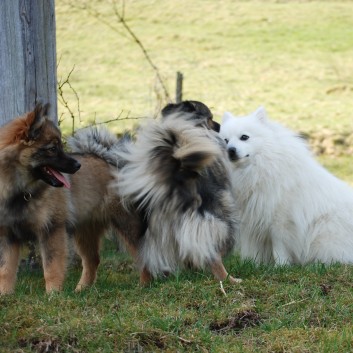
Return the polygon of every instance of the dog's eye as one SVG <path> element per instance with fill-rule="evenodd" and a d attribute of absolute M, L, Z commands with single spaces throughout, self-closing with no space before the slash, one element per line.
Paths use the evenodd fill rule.
<path fill-rule="evenodd" d="M 249 136 L 245 135 L 242 135 L 240 138 L 240 140 L 245 141 L 249 139 Z"/>
<path fill-rule="evenodd" d="M 229 142 L 229 140 L 228 139 L 224 139 L 224 140 L 226 143 L 227 145 Z"/>
<path fill-rule="evenodd" d="M 55 146 L 51 147 L 46 150 L 49 152 L 56 152 L 57 151 L 57 147 Z"/>

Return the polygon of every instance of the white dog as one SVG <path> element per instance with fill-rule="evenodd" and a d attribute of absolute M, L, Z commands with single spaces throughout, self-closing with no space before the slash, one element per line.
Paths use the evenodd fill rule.
<path fill-rule="evenodd" d="M 278 124 L 267 120 L 265 109 L 261 107 L 249 116 L 235 118 L 229 113 L 224 113 L 220 133 L 227 143 L 228 154 L 233 166 L 232 178 L 234 194 L 241 213 L 239 248 L 241 257 L 267 263 L 273 261 L 277 264 L 303 264 L 317 261 L 325 263 L 337 262 L 346 263 L 353 263 L 353 189 L 323 168 L 312 156 L 304 140 L 291 131 Z"/>

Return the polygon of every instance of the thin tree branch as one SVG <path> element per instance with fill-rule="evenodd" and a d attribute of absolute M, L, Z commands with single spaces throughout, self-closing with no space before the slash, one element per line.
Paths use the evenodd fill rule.
<path fill-rule="evenodd" d="M 108 27 L 123 37 L 132 39 L 139 47 L 148 63 L 155 73 L 158 81 L 162 88 L 164 96 L 169 103 L 171 100 L 170 95 L 167 89 L 163 79 L 158 68 L 150 56 L 147 50 L 141 41 L 134 32 L 128 24 L 125 18 L 125 2 L 126 1 L 122 0 L 122 9 L 120 12 L 117 5 L 117 1 L 114 1 L 114 15 L 118 18 L 119 22 L 124 28 L 125 32 L 120 31 L 117 27 L 113 26 L 111 22 L 105 19 L 103 15 L 98 11 L 96 10 L 90 5 L 86 3 L 80 5 L 73 1 L 69 1 L 69 5 L 74 8 L 87 11 L 91 16 L 95 18 Z M 127 31 L 128 35 L 125 34 Z"/>
<path fill-rule="evenodd" d="M 132 30 L 130 26 L 127 23 L 124 16 L 125 12 L 125 1 L 123 0 L 123 4 L 122 6 L 123 10 L 121 15 L 117 7 L 117 3 L 115 0 L 114 5 L 114 12 L 116 16 L 119 20 L 122 25 L 129 34 L 130 36 L 140 48 L 147 61 L 155 72 L 155 73 L 160 84 L 163 90 L 165 96 L 168 101 L 170 101 L 170 96 L 167 89 L 161 76 L 158 68 L 154 63 L 151 58 L 144 45 Z"/>
<path fill-rule="evenodd" d="M 67 85 L 75 95 L 77 103 L 77 108 L 79 119 L 80 123 L 81 122 L 80 101 L 79 96 L 77 92 L 71 84 L 70 79 L 71 75 L 75 69 L 75 65 L 73 67 L 69 73 L 65 80 L 60 79 L 58 82 L 58 99 L 62 105 L 66 108 L 70 115 L 72 122 L 72 134 L 74 133 L 75 129 L 75 115 L 71 108 L 70 107 L 68 101 L 65 97 L 64 92 L 64 87 Z M 59 121 L 59 125 L 61 125 L 63 113 L 60 117 Z"/>

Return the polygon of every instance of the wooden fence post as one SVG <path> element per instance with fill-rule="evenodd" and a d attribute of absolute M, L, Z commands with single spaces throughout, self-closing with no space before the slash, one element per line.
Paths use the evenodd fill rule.
<path fill-rule="evenodd" d="M 182 101 L 183 81 L 183 74 L 181 72 L 177 72 L 176 89 L 176 103 L 180 103 Z"/>
<path fill-rule="evenodd" d="M 57 123 L 57 92 L 56 59 L 55 20 L 55 0 L 0 0 L 0 125 L 15 117 L 33 109 L 37 101 L 50 102 L 50 115 Z"/>

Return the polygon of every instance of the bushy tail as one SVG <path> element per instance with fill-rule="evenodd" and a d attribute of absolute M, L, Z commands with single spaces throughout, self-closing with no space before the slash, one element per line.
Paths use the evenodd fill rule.
<path fill-rule="evenodd" d="M 119 157 L 119 153 L 122 151 L 126 151 L 127 146 L 131 141 L 128 136 L 124 136 L 123 138 L 119 139 L 107 129 L 103 127 L 94 127 L 79 129 L 74 135 L 68 139 L 67 143 L 72 153 L 85 154 L 92 154 L 104 160 L 111 165 L 120 167 L 124 162 Z"/>
<path fill-rule="evenodd" d="M 212 164 L 222 153 L 219 143 L 214 140 L 211 132 L 204 128 L 195 126 L 195 122 L 179 119 L 168 119 L 161 121 L 152 121 L 138 132 L 136 142 L 130 145 L 128 153 L 119 153 L 120 157 L 127 160 L 127 164 L 119 174 L 118 190 L 120 194 L 131 201 L 136 202 L 142 207 L 149 209 L 159 205 L 164 201 L 182 199 L 195 197 L 195 184 L 206 168 Z"/>

